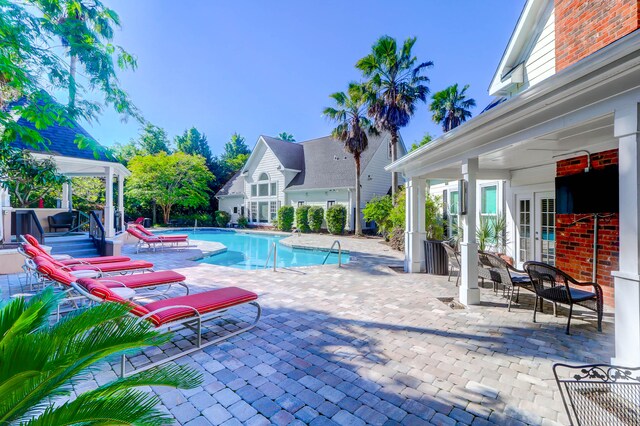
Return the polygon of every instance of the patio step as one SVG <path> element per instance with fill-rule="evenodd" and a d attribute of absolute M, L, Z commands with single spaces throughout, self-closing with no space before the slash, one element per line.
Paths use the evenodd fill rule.
<path fill-rule="evenodd" d="M 91 239 L 85 235 L 82 236 L 47 238 L 45 244 L 52 247 L 51 254 L 66 254 L 75 257 L 92 257 L 99 256 L 99 254 Z"/>

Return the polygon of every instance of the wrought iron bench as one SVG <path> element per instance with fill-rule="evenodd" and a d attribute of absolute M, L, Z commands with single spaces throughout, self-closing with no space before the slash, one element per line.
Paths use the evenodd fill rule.
<path fill-rule="evenodd" d="M 574 366 L 563 364 L 554 364 L 553 369 L 554 375 L 560 391 L 565 409 L 569 418 L 570 425 L 592 426 L 627 425 L 640 425 L 640 368 L 631 368 L 601 364 Z"/>

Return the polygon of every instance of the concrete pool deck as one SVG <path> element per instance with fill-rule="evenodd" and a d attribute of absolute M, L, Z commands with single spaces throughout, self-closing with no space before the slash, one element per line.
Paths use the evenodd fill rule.
<path fill-rule="evenodd" d="M 536 324 L 532 323 L 532 296 L 525 292 L 509 313 L 501 291 L 496 293 L 488 286 L 482 290 L 482 304 L 464 309 L 452 309 L 437 298 L 458 296 L 454 280 L 422 274 L 403 274 L 390 267 L 400 267 L 404 256 L 376 239 L 339 238 L 344 249 L 350 251 L 352 261 L 341 268 L 332 265 L 272 270 L 243 270 L 193 262 L 210 247 L 195 241 L 197 248 L 135 254 L 132 245 L 123 246 L 124 255 L 155 262 L 157 269 L 172 269 L 186 275 L 193 292 L 234 285 L 259 293 L 264 313 L 258 328 L 178 360 L 203 372 L 204 384 L 195 390 L 155 389 L 167 411 L 175 417 L 177 424 L 191 425 L 228 424 L 309 424 L 318 425 L 407 424 L 474 425 L 497 424 L 566 424 L 566 418 L 550 366 L 556 362 L 583 363 L 608 362 L 613 354 L 613 317 L 606 313 L 602 334 L 596 331 L 594 314 L 578 309 L 570 336 L 565 335 L 566 311 L 561 308 L 555 318 L 548 303 Z M 191 344 L 189 332 L 179 332 L 172 343 L 159 348 L 150 348 L 130 360 L 134 364 L 175 352 Z M 287 237 L 299 246 L 329 248 L 336 236 L 304 234 Z M 75 391 L 90 389 L 116 377 L 116 362 L 94 373 L 91 379 L 76 385 Z M 1 276 L 2 296 L 17 289 L 17 276 Z M 233 320 L 220 323 L 233 328 Z"/>

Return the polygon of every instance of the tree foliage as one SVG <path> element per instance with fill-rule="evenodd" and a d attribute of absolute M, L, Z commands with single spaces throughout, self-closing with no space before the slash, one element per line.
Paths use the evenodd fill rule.
<path fill-rule="evenodd" d="M 466 97 L 466 91 L 470 85 L 465 85 L 462 90 L 458 91 L 458 84 L 454 84 L 441 91 L 435 93 L 432 97 L 432 101 L 430 105 L 430 109 L 433 113 L 432 119 L 436 123 L 441 124 L 444 132 L 448 132 L 463 123 L 472 116 L 470 109 L 477 105 L 474 99 Z"/>
<path fill-rule="evenodd" d="M 355 223 L 355 235 L 362 235 L 362 225 L 360 217 L 361 195 L 361 154 L 368 149 L 368 134 L 377 133 L 372 124 L 366 116 L 367 98 L 365 89 L 362 85 L 350 82 L 347 94 L 340 92 L 330 95 L 337 107 L 326 107 L 322 113 L 329 119 L 338 124 L 332 131 L 331 136 L 343 143 L 345 151 L 353 155 L 355 166 L 355 194 L 357 210 L 357 215 Z"/>
<path fill-rule="evenodd" d="M 72 204 L 74 209 L 86 212 L 93 210 L 103 210 L 105 203 L 105 181 L 103 178 L 93 177 L 74 177 L 71 179 L 72 191 Z"/>
<path fill-rule="evenodd" d="M 68 178 L 58 172 L 56 164 L 51 158 L 37 159 L 27 151 L 9 148 L 4 150 L 3 158 L 0 162 L 0 185 L 9 191 L 12 198 L 12 204 L 18 207 L 29 207 L 55 189 L 59 189 L 61 184 L 68 181 Z"/>
<path fill-rule="evenodd" d="M 364 219 L 369 222 L 374 221 L 376 224 L 378 233 L 386 238 L 393 227 L 390 218 L 390 214 L 393 207 L 393 203 L 389 195 L 375 197 L 368 202 L 363 210 Z"/>
<path fill-rule="evenodd" d="M 118 69 L 135 69 L 136 63 L 135 58 L 121 47 L 112 43 L 114 31 L 120 24 L 118 15 L 98 0 L 26 0 L 22 2 L 5 1 L 0 1 L 0 97 L 0 142 L 4 146 L 19 138 L 24 142 L 36 147 L 41 147 L 47 143 L 38 131 L 54 123 L 64 126 L 71 126 L 71 120 L 84 119 L 92 122 L 101 113 L 103 104 L 112 107 L 125 118 L 132 116 L 140 120 L 140 114 L 120 85 L 117 76 Z M 66 91 L 68 95 L 67 106 L 56 104 L 43 90 Z M 79 146 L 96 150 L 97 142 L 78 134 L 75 139 Z M 24 118 L 35 126 L 35 130 L 13 118 L 17 116 Z M 80 74 L 84 77 L 78 79 L 75 74 Z"/>
<path fill-rule="evenodd" d="M 227 226 L 230 221 L 231 217 L 229 213 L 225 211 L 221 210 L 219 210 L 215 212 L 215 218 L 216 224 L 220 227 L 224 228 Z"/>
<path fill-rule="evenodd" d="M 205 134 L 199 131 L 194 127 L 189 128 L 191 129 L 185 130 L 183 134 L 175 137 L 176 149 L 190 155 L 199 155 L 205 158 L 207 166 L 211 171 L 213 167 L 213 158 L 209 144 Z"/>
<path fill-rule="evenodd" d="M 309 209 L 308 216 L 308 220 L 309 226 L 312 232 L 320 232 L 324 218 L 324 209 L 319 206 L 313 206 Z"/>
<path fill-rule="evenodd" d="M 114 303 L 105 303 L 69 315 L 54 325 L 49 326 L 49 318 L 56 310 L 63 295 L 48 288 L 27 301 L 19 297 L 6 303 L 0 311 L 0 351 L 2 358 L 0 365 L 0 424 L 44 425 L 115 424 L 160 425 L 169 423 L 174 419 L 154 407 L 160 402 L 157 396 L 137 388 L 141 386 L 164 386 L 194 388 L 200 384 L 202 375 L 189 367 L 169 364 L 106 383 L 64 402 L 58 398 L 71 395 L 72 385 L 84 377 L 99 362 L 109 356 L 128 350 L 134 350 L 167 342 L 171 335 L 156 332 L 148 321 L 140 321 L 126 314 L 129 307 Z"/>
<path fill-rule="evenodd" d="M 347 214 L 347 210 L 344 205 L 339 204 L 335 204 L 327 209 L 326 215 L 327 229 L 331 234 L 340 235 L 343 233 L 346 225 Z"/>
<path fill-rule="evenodd" d="M 134 157 L 129 164 L 132 174 L 127 183 L 127 195 L 146 203 L 156 202 L 162 209 L 164 222 L 169 223 L 171 211 L 174 206 L 189 207 L 195 208 L 208 205 L 209 199 L 209 191 L 208 184 L 214 177 L 207 168 L 203 157 L 189 155 L 179 152 L 169 155 L 161 151 L 160 154 Z"/>
<path fill-rule="evenodd" d="M 295 137 L 291 134 L 286 132 L 282 132 L 278 134 L 277 138 L 281 140 L 290 142 L 294 142 L 296 141 Z"/>
<path fill-rule="evenodd" d="M 399 138 L 399 129 L 406 126 L 415 112 L 418 102 L 425 102 L 429 91 L 427 84 L 429 81 L 428 77 L 422 74 L 425 70 L 433 65 L 432 61 L 418 63 L 416 57 L 411 52 L 417 38 L 409 38 L 399 47 L 393 37 L 383 36 L 372 47 L 372 52 L 357 62 L 356 67 L 361 70 L 364 76 L 369 79 L 366 84 L 369 101 L 368 113 L 374 120 L 376 127 L 381 131 L 387 131 L 391 134 L 392 156 L 392 161 L 397 160 L 397 145 Z M 392 172 L 392 194 L 395 195 L 398 185 L 397 174 Z"/>
<path fill-rule="evenodd" d="M 416 142 L 412 144 L 410 151 L 411 152 L 429 143 L 433 140 L 433 138 L 429 133 L 425 133 L 425 134 L 421 140 Z"/>
<path fill-rule="evenodd" d="M 244 166 L 251 152 L 245 141 L 244 137 L 235 132 L 225 144 L 223 153 L 214 159 L 213 172 L 217 178 L 215 191 L 223 186 L 234 174 Z"/>
<path fill-rule="evenodd" d="M 306 205 L 302 205 L 297 207 L 295 214 L 296 214 L 296 227 L 300 232 L 307 233 L 310 231 L 309 220 L 309 214 L 310 206 Z"/>
<path fill-rule="evenodd" d="M 277 218 L 278 225 L 278 229 L 285 232 L 291 232 L 294 221 L 295 210 L 293 206 L 286 205 L 281 207 L 278 211 L 278 220 Z"/>

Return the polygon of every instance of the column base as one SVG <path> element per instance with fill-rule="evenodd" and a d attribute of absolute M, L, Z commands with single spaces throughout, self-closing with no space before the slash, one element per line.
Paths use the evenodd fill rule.
<path fill-rule="evenodd" d="M 640 367 L 640 277 L 636 274 L 630 274 L 620 271 L 611 273 L 614 277 L 615 293 L 615 356 L 611 361 L 613 364 L 627 367 Z"/>
<path fill-rule="evenodd" d="M 426 271 L 426 267 L 424 255 L 424 242 L 426 239 L 426 233 L 422 232 L 405 232 L 405 253 L 404 270 L 408 273 L 422 273 Z"/>
<path fill-rule="evenodd" d="M 461 304 L 468 305 L 476 305 L 480 304 L 480 292 L 479 288 L 465 288 L 461 286 L 459 289 L 459 299 Z"/>

